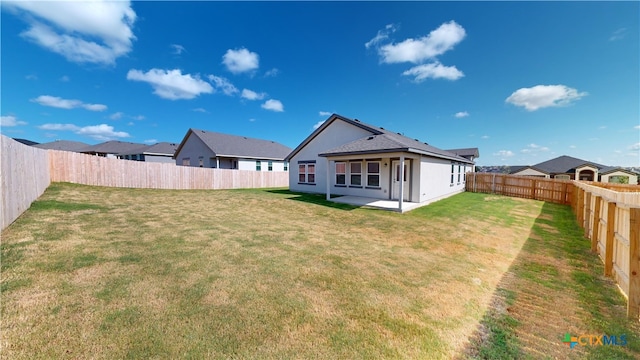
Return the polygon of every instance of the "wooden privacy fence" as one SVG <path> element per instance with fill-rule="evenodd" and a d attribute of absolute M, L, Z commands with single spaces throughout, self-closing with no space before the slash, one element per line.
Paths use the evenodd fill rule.
<path fill-rule="evenodd" d="M 223 189 L 248 188 L 287 187 L 289 182 L 289 172 L 276 172 L 203 168 L 183 166 L 178 166 L 174 164 L 131 161 L 107 158 L 65 151 L 49 150 L 49 158 L 51 177 L 51 182 L 69 182 L 81 184 L 114 187 L 167 189 Z"/>
<path fill-rule="evenodd" d="M 604 272 L 606 276 L 613 277 L 628 300 L 627 313 L 629 317 L 639 318 L 640 314 L 640 192 L 621 192 L 580 182 L 575 182 L 576 192 L 575 198 L 571 205 L 577 218 L 577 222 L 583 227 L 585 237 L 591 240 L 591 249 L 599 254 L 605 265 Z"/>
<path fill-rule="evenodd" d="M 0 168 L 1 212 L 1 229 L 6 228 L 28 208 L 32 202 L 40 196 L 50 184 L 50 175 L 47 150 L 27 146 L 0 134 L 0 153 L 1 157 Z"/>
<path fill-rule="evenodd" d="M 549 179 L 543 178 L 491 173 L 468 173 L 466 177 L 466 191 L 484 193 L 490 193 L 516 197 L 526 198 L 563 204 L 570 204 L 574 187 L 570 180 Z"/>
<path fill-rule="evenodd" d="M 1 167 L 0 180 L 1 200 L 2 204 L 1 225 L 3 230 L 14 221 L 44 192 L 51 182 L 68 182 L 89 185 L 116 187 L 165 189 L 223 189 L 248 188 L 289 187 L 289 172 L 281 172 L 215 169 L 178 166 L 174 164 L 150 163 L 115 159 L 64 151 L 39 149 L 23 144 L 0 134 Z"/>
<path fill-rule="evenodd" d="M 546 201 L 556 203 L 571 205 L 578 223 L 584 230 L 584 236 L 591 240 L 591 250 L 598 253 L 605 265 L 604 273 L 615 280 L 628 301 L 627 315 L 637 319 L 640 315 L 640 186 L 552 179 L 491 173 L 467 173 L 466 190 L 471 192 L 490 193 Z"/>

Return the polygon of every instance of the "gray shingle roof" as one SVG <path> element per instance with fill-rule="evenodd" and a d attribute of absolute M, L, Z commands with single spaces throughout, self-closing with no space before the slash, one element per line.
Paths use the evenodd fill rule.
<path fill-rule="evenodd" d="M 39 144 L 38 142 L 32 141 L 27 139 L 19 138 L 11 138 L 14 140 L 25 145 L 32 146 Z"/>
<path fill-rule="evenodd" d="M 164 142 L 160 142 L 152 145 L 148 145 L 137 148 L 119 153 L 118 155 L 132 155 L 136 154 L 155 155 L 160 155 L 173 156 L 175 152 L 179 145 L 175 143 Z"/>
<path fill-rule="evenodd" d="M 456 155 L 465 157 L 468 156 L 479 157 L 479 152 L 478 148 L 463 148 L 459 149 L 447 149 L 446 151 L 456 154 Z"/>
<path fill-rule="evenodd" d="M 145 144 L 127 142 L 112 140 L 113 141 L 108 141 L 98 144 L 89 146 L 77 151 L 84 153 L 97 153 L 118 154 L 139 148 L 146 146 Z"/>
<path fill-rule="evenodd" d="M 275 141 L 259 139 L 208 131 L 196 129 L 189 129 L 184 139 L 176 151 L 178 153 L 190 134 L 198 137 L 218 156 L 241 157 L 263 159 L 284 160 L 291 150 L 290 148 Z"/>
<path fill-rule="evenodd" d="M 556 158 L 545 161 L 532 166 L 534 168 L 539 169 L 547 173 L 571 173 L 575 172 L 575 168 L 584 165 L 592 165 L 600 169 L 606 166 L 599 164 L 576 158 L 564 155 Z"/>
<path fill-rule="evenodd" d="M 385 129 L 364 123 L 358 120 L 351 119 L 335 114 L 328 119 L 336 118 L 369 131 L 373 134 L 325 151 L 318 155 L 323 156 L 373 153 L 397 152 L 398 151 L 411 152 L 469 163 L 473 163 L 465 158 L 457 155 L 448 151 L 437 148 L 428 144 Z M 310 137 L 317 135 L 328 124 L 317 129 Z M 295 152 L 300 149 L 300 146 L 288 157 L 292 157 Z"/>
<path fill-rule="evenodd" d="M 34 146 L 35 147 L 43 149 L 59 150 L 66 151 L 79 152 L 81 150 L 86 148 L 91 145 L 85 143 L 76 141 L 60 140 L 55 141 L 46 143 L 42 143 Z"/>

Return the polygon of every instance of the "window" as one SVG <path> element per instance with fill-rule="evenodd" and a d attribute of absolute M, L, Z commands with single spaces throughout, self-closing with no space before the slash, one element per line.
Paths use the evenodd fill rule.
<path fill-rule="evenodd" d="M 256 161 L 256 171 L 261 171 L 261 161 L 257 160 L 259 161 Z"/>
<path fill-rule="evenodd" d="M 346 185 L 346 163 L 342 162 L 336 162 L 335 165 L 336 180 L 335 184 L 338 185 Z"/>
<path fill-rule="evenodd" d="M 570 180 L 570 175 L 558 174 L 560 175 L 555 175 L 554 178 L 557 179 Z"/>
<path fill-rule="evenodd" d="M 457 180 L 458 184 L 460 183 L 461 177 L 461 166 L 459 163 L 458 165 Z"/>
<path fill-rule="evenodd" d="M 288 171 L 288 162 L 285 161 L 284 164 L 284 171 Z"/>
<path fill-rule="evenodd" d="M 274 162 L 270 161 L 268 163 L 268 171 L 273 171 L 273 163 Z"/>
<path fill-rule="evenodd" d="M 300 164 L 299 167 L 299 183 L 306 183 L 306 164 Z"/>
<path fill-rule="evenodd" d="M 204 163 L 203 161 L 203 157 L 201 155 L 198 159 L 199 167 L 203 167 Z"/>
<path fill-rule="evenodd" d="M 466 182 L 466 175 L 467 171 L 466 168 L 466 164 L 463 169 L 463 182 Z"/>
<path fill-rule="evenodd" d="M 380 187 L 380 162 L 376 161 L 374 162 L 367 162 L 367 186 L 370 187 Z"/>
<path fill-rule="evenodd" d="M 451 165 L 451 185 L 453 185 L 454 181 L 454 177 L 455 165 L 453 162 Z"/>
<path fill-rule="evenodd" d="M 307 182 L 310 183 L 315 183 L 315 164 L 307 164 Z"/>
<path fill-rule="evenodd" d="M 353 186 L 361 186 L 362 184 L 361 179 L 362 163 L 360 162 L 351 162 L 350 165 L 350 185 Z"/>
<path fill-rule="evenodd" d="M 141 161 L 145 161 L 145 156 L 144 154 L 140 154 L 138 160 Z"/>
<path fill-rule="evenodd" d="M 609 177 L 609 183 L 628 184 L 629 184 L 629 176 L 621 175 L 614 175 Z"/>
<path fill-rule="evenodd" d="M 298 164 L 299 172 L 298 179 L 299 183 L 306 184 L 315 184 L 315 163 L 309 162 L 304 162 Z"/>
<path fill-rule="evenodd" d="M 182 163 L 183 166 L 189 166 L 190 164 L 190 158 L 183 158 Z"/>

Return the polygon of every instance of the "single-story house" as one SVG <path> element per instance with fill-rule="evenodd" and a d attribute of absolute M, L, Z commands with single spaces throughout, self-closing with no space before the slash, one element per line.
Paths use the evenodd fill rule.
<path fill-rule="evenodd" d="M 126 151 L 117 154 L 118 158 L 129 160 L 151 162 L 171 163 L 175 163 L 173 157 L 178 146 L 176 143 L 162 142 L 151 145 L 149 145 Z"/>
<path fill-rule="evenodd" d="M 375 199 L 391 202 L 394 209 L 402 211 L 429 203 L 464 191 L 467 172 L 474 171 L 474 161 L 469 159 L 394 132 L 339 115 L 333 114 L 285 158 L 292 166 L 290 173 L 290 190 L 300 192 L 325 193 L 327 200 L 341 201 L 331 195 Z M 477 154 L 477 149 L 469 153 Z"/>
<path fill-rule="evenodd" d="M 451 149 L 445 150 L 449 152 L 465 158 L 471 161 L 473 161 L 477 158 L 479 157 L 479 149 L 477 148 L 464 148 L 460 149 Z"/>
<path fill-rule="evenodd" d="M 603 182 L 625 182 L 631 184 L 638 184 L 638 174 L 624 168 L 618 167 L 607 166 L 564 155 L 530 166 L 512 166 L 510 174 L 516 175 L 533 176 L 549 178 Z"/>
<path fill-rule="evenodd" d="M 288 171 L 288 164 L 285 159 L 291 148 L 274 141 L 246 137 L 190 128 L 177 149 L 174 156 L 177 165 L 212 168 L 263 171 Z"/>
<path fill-rule="evenodd" d="M 33 146 L 38 148 L 45 149 L 66 151 L 79 152 L 84 149 L 90 146 L 90 145 L 83 142 L 76 141 L 60 140 L 56 140 L 51 142 L 38 144 Z"/>
<path fill-rule="evenodd" d="M 145 144 L 119 141 L 115 140 L 113 140 L 100 143 L 95 145 L 91 145 L 77 151 L 83 153 L 103 157 L 114 158 L 118 158 L 118 154 L 146 146 Z"/>

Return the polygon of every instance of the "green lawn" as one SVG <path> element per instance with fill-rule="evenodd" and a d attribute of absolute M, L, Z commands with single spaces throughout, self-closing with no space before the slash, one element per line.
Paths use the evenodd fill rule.
<path fill-rule="evenodd" d="M 1 357 L 6 358 L 274 358 L 354 359 L 387 358 L 489 358 L 538 357 L 546 348 L 555 357 L 631 358 L 639 355 L 638 325 L 624 318 L 624 301 L 610 281 L 601 277 L 599 259 L 590 253 L 567 207 L 483 194 L 464 193 L 405 214 L 351 207 L 323 201 L 323 196 L 296 194 L 280 190 L 179 191 L 101 188 L 68 184 L 55 184 L 1 235 Z M 569 348 L 561 342 L 565 332 L 627 334 L 630 343 L 623 348 Z M 543 316 L 556 315 L 553 328 Z"/>

